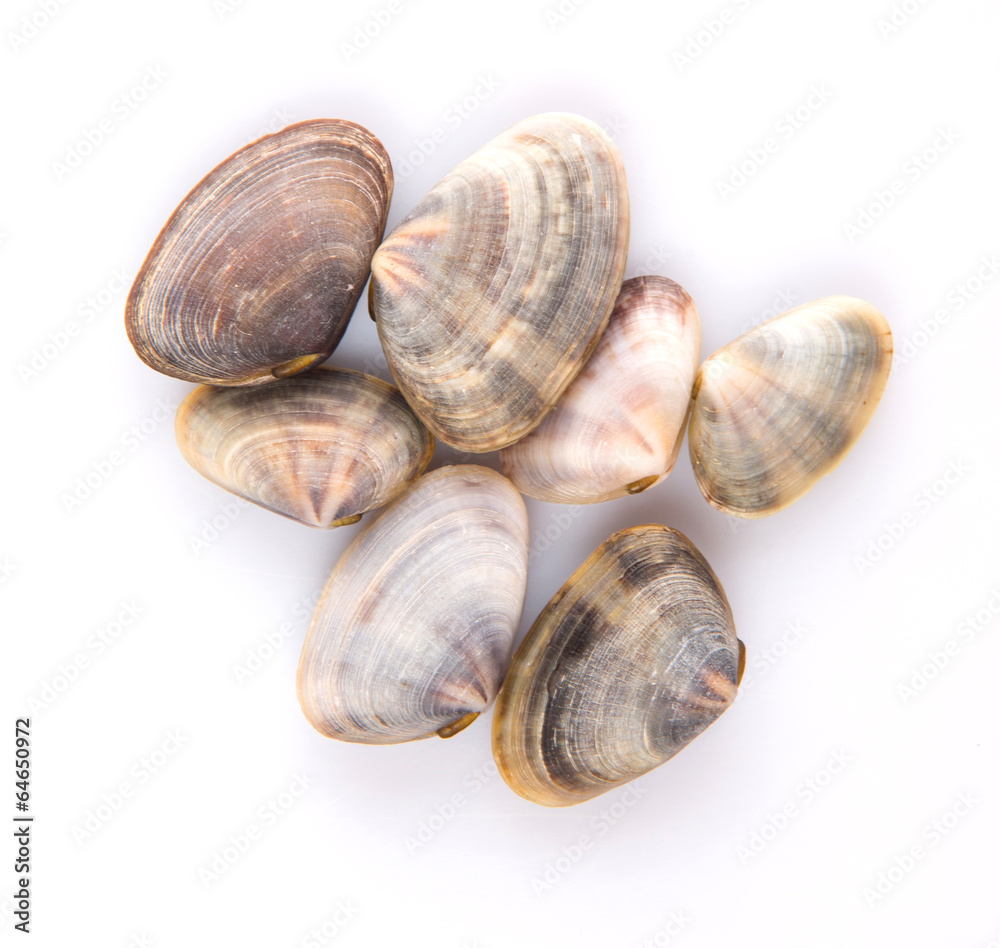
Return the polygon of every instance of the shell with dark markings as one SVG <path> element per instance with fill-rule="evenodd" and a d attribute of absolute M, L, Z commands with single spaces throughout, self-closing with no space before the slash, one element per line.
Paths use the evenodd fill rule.
<path fill-rule="evenodd" d="M 648 525 L 622 530 L 605 541 L 572 576 L 541 613 L 514 656 L 494 713 L 493 742 L 495 761 L 505 781 L 522 797 L 545 806 L 564 806 L 582 802 L 635 779 L 669 759 L 718 718 L 734 700 L 742 666 L 742 647 L 737 639 L 730 608 L 719 581 L 703 557 L 683 535 L 664 526 Z"/>
<path fill-rule="evenodd" d="M 549 414 L 533 432 L 500 453 L 504 472 L 524 494 L 544 501 L 566 503 L 595 503 L 639 492 L 663 480 L 673 467 L 679 452 L 690 407 L 692 383 L 698 367 L 701 333 L 697 310 L 689 295 L 677 284 L 663 276 L 634 277 L 623 284 L 606 329 L 594 353 Z"/>
<path fill-rule="evenodd" d="M 840 296 L 821 299 L 795 308 L 751 330 L 710 357 L 702 366 L 695 384 L 695 397 L 689 429 L 689 450 L 698 484 L 709 503 L 723 512 L 746 518 L 763 517 L 782 510 L 799 498 L 841 462 L 871 419 L 886 385 L 892 362 L 892 335 L 884 316 L 872 305 L 856 298 Z"/>
<path fill-rule="evenodd" d="M 243 498 L 311 526 L 327 528 L 357 521 L 361 514 L 392 500 L 425 470 L 433 452 L 433 439 L 407 405 L 397 389 L 378 379 L 346 369 L 317 368 L 263 387 L 241 388 L 198 387 L 184 400 L 176 416 L 176 437 L 185 460 L 208 479 Z"/>
<path fill-rule="evenodd" d="M 214 169 L 183 200 L 157 238 L 133 284 L 126 307 L 126 329 L 137 354 L 154 369 L 176 378 L 219 385 L 258 384 L 298 372 L 325 360 L 338 343 L 367 280 L 370 261 L 384 230 L 392 188 L 390 160 L 380 142 L 363 127 L 341 120 L 315 120 L 295 124 L 246 146 Z"/>
<path fill-rule="evenodd" d="M 399 743 L 438 734 L 447 738 L 466 726 L 492 702 L 508 664 L 513 638 L 521 616 L 527 575 L 528 543 L 527 513 L 520 495 L 502 475 L 477 465 L 442 467 L 422 477 L 355 538 L 333 570 L 315 612 L 301 654 L 298 675 L 299 701 L 309 722 L 324 735 L 346 741 L 373 744 Z"/>
<path fill-rule="evenodd" d="M 389 235 L 373 257 L 370 304 L 390 370 L 410 404 L 437 437 L 462 451 L 489 452 L 517 441 L 541 421 L 589 357 L 607 321 L 624 275 L 629 233 L 628 196 L 621 157 L 607 134 L 591 121 L 569 114 L 544 114 L 520 122 L 451 170 Z"/>

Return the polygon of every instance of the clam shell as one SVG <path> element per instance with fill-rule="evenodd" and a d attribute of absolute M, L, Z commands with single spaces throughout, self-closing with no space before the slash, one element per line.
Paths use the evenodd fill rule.
<path fill-rule="evenodd" d="M 892 357 L 892 335 L 884 316 L 870 303 L 840 295 L 821 299 L 798 307 L 762 324 L 715 353 L 703 364 L 695 385 L 695 398 L 689 429 L 689 451 L 699 486 L 709 503 L 721 511 L 745 518 L 758 518 L 780 511 L 802 496 L 843 459 L 872 417 L 887 383 Z"/>
<path fill-rule="evenodd" d="M 364 128 L 343 120 L 316 120 L 296 124 L 249 144 L 214 169 L 187 195 L 158 236 L 134 282 L 126 307 L 126 329 L 139 358 L 158 371 L 185 380 L 221 385 L 259 384 L 303 370 L 326 359 L 337 345 L 367 280 L 370 261 L 384 230 L 392 188 L 391 164 L 381 143 Z"/>
<path fill-rule="evenodd" d="M 736 696 L 741 652 L 728 602 L 719 581 L 703 557 L 681 533 L 660 525 L 646 525 L 619 531 L 602 544 L 565 584 L 539 616 L 515 655 L 493 714 L 493 750 L 498 769 L 511 788 L 530 801 L 549 806 L 565 806 L 585 801 L 641 776 L 673 756 L 724 712 Z"/>
<path fill-rule="evenodd" d="M 462 451 L 487 452 L 511 444 L 536 427 L 586 361 L 607 321 L 624 274 L 629 234 L 628 196 L 621 156 L 604 131 L 588 120 L 569 114 L 544 114 L 518 123 L 450 171 L 388 236 L 373 258 L 370 303 L 390 370 L 410 404 L 437 437 Z"/>
<path fill-rule="evenodd" d="M 361 514 L 393 499 L 426 469 L 433 452 L 433 439 L 406 404 L 398 390 L 378 379 L 347 369 L 317 368 L 264 387 L 232 388 L 198 387 L 182 402 L 176 417 L 176 436 L 183 456 L 197 471 L 221 487 L 262 506 L 311 526 L 327 528 L 357 521 Z"/>
<path fill-rule="evenodd" d="M 374 744 L 398 743 L 433 735 L 450 736 L 468 724 L 492 702 L 506 669 L 525 594 L 528 551 L 527 514 L 519 493 L 501 475 L 480 466 L 442 467 L 422 477 L 377 519 L 361 530 L 335 566 L 316 609 L 301 654 L 298 673 L 298 699 L 309 722 L 324 735 L 346 741 Z"/>
<path fill-rule="evenodd" d="M 698 366 L 701 334 L 697 310 L 689 295 L 674 281 L 656 275 L 629 279 L 622 286 L 608 324 L 594 353 L 541 424 L 524 438 L 501 452 L 502 470 L 523 493 L 543 501 L 566 503 L 595 503 L 646 490 L 666 477 L 673 467 L 680 448 L 691 402 L 691 389 Z"/>

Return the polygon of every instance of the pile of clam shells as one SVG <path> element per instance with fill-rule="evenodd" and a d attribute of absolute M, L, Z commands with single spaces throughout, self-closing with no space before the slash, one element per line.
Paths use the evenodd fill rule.
<path fill-rule="evenodd" d="M 669 759 L 715 720 L 735 699 L 745 658 L 726 596 L 712 568 L 686 536 L 658 523 L 621 530 L 606 540 L 555 593 L 511 659 L 528 581 L 529 526 L 522 494 L 554 503 L 595 503 L 647 490 L 669 475 L 686 431 L 697 483 L 710 505 L 739 518 L 767 517 L 797 500 L 844 457 L 871 418 L 888 378 L 892 349 L 890 327 L 874 306 L 846 295 L 809 302 L 751 330 L 700 364 L 700 320 L 693 299 L 674 281 L 654 274 L 624 281 L 629 238 L 629 200 L 622 158 L 601 127 L 574 114 L 543 114 L 520 122 L 461 162 L 383 239 L 392 190 L 391 162 L 379 140 L 359 125 L 337 119 L 302 122 L 248 145 L 210 172 L 185 198 L 159 234 L 136 279 L 125 310 L 128 335 L 140 359 L 161 373 L 202 384 L 186 397 L 176 416 L 180 452 L 195 469 L 225 490 L 314 528 L 342 527 L 385 505 L 383 513 L 361 527 L 329 576 L 303 645 L 298 672 L 298 697 L 308 722 L 329 738 L 375 745 L 461 732 L 498 698 L 493 720 L 494 757 L 507 784 L 528 800 L 555 807 L 578 803 L 632 780 Z M 318 367 L 334 350 L 370 276 L 368 306 L 396 386 L 345 368 Z M 426 474 L 436 439 L 468 453 L 499 451 L 502 474 L 479 465 L 444 466 Z"/>

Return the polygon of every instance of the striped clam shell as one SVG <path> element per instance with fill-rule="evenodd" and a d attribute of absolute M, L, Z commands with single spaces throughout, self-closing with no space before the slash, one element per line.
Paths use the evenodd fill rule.
<path fill-rule="evenodd" d="M 663 480 L 673 467 L 680 449 L 691 402 L 691 389 L 698 366 L 701 335 L 697 310 L 689 295 L 676 283 L 659 275 L 630 278 L 622 286 L 608 324 L 592 356 L 552 410 L 532 433 L 501 452 L 503 471 L 522 492 L 540 500 L 564 503 L 595 503 L 639 492 Z"/>
<path fill-rule="evenodd" d="M 391 164 L 381 143 L 363 127 L 343 120 L 314 120 L 296 124 L 249 144 L 216 167 L 186 196 L 158 236 L 134 282 L 126 306 L 126 329 L 139 358 L 158 371 L 185 380 L 221 385 L 260 384 L 325 361 L 338 343 L 367 280 L 370 261 L 384 230 L 392 188 Z"/>
<path fill-rule="evenodd" d="M 892 335 L 885 318 L 871 303 L 840 295 L 801 305 L 751 330 L 707 359 L 699 372 L 689 430 L 689 449 L 698 484 L 709 503 L 721 511 L 745 518 L 759 518 L 780 511 L 798 499 L 841 462 L 871 419 L 886 386 L 892 362 Z"/>
<path fill-rule="evenodd" d="M 504 779 L 518 794 L 535 803 L 563 807 L 585 801 L 645 774 L 673 756 L 721 715 L 734 700 L 741 671 L 743 650 L 736 637 L 730 608 L 719 581 L 703 557 L 683 535 L 665 526 L 647 525 L 619 531 L 602 544 L 565 584 L 539 616 L 516 653 L 496 706 L 493 724 L 494 758 Z"/>
<path fill-rule="evenodd" d="M 485 453 L 511 444 L 533 429 L 557 401 L 591 353 L 607 321 L 624 275 L 629 235 L 628 198 L 623 163 L 615 146 L 601 127 L 579 116 L 554 113 L 523 120 L 476 152 L 444 177 L 391 233 L 373 257 L 370 305 L 391 372 L 410 404 L 437 437 L 460 450 Z"/>
<path fill-rule="evenodd" d="M 398 390 L 382 381 L 352 370 L 317 368 L 263 387 L 237 388 L 198 387 L 184 400 L 177 413 L 175 427 L 178 444 L 185 459 L 209 480 L 241 497 L 310 526 L 328 528 L 356 522 L 361 514 L 392 500 L 426 469 L 433 452 L 433 439 L 406 404 Z"/>
<path fill-rule="evenodd" d="M 356 536 L 335 567 L 318 604 L 302 650 L 298 674 L 299 701 L 308 720 L 323 735 L 346 741 L 373 744 L 399 743 L 438 734 L 447 738 L 471 723 L 493 700 L 507 667 L 525 596 L 528 552 L 527 514 L 519 493 L 499 473 L 476 465 L 442 467 L 425 475 Z"/>

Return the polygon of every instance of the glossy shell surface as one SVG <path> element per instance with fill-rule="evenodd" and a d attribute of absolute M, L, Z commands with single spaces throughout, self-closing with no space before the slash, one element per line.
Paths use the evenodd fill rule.
<path fill-rule="evenodd" d="M 437 437 L 460 450 L 486 453 L 517 441 L 541 421 L 586 361 L 605 326 L 624 275 L 629 233 L 628 196 L 621 156 L 605 132 L 591 121 L 569 114 L 545 114 L 522 121 L 466 159 L 441 180 L 385 240 L 373 259 L 370 304 L 390 369 L 409 403 Z"/>
<path fill-rule="evenodd" d="M 374 744 L 399 743 L 433 735 L 450 736 L 468 724 L 492 702 L 506 669 L 524 600 L 528 557 L 528 517 L 519 493 L 500 474 L 477 465 L 441 467 L 421 478 L 354 539 L 333 570 L 314 615 L 301 654 L 298 676 L 299 701 L 309 722 L 324 735 L 346 741 Z"/>
<path fill-rule="evenodd" d="M 176 378 L 218 385 L 259 384 L 300 371 L 325 360 L 337 345 L 367 280 L 370 261 L 383 233 L 392 190 L 392 171 L 382 144 L 363 127 L 342 120 L 314 120 L 290 126 L 244 147 L 209 173 L 183 200 L 157 238 L 133 284 L 126 307 L 126 329 L 137 354 L 154 369 Z"/>
<path fill-rule="evenodd" d="M 608 538 L 573 575 L 542 612 L 517 651 L 497 703 L 493 725 L 494 756 L 503 779 L 522 797 L 545 806 L 564 806 L 582 802 L 635 779 L 668 760 L 717 719 L 736 697 L 741 655 L 729 605 L 718 579 L 703 557 L 682 534 L 661 525 L 647 525 L 623 530 Z"/>
<path fill-rule="evenodd" d="M 841 462 L 871 419 L 886 386 L 892 362 L 892 335 L 884 316 L 872 305 L 854 297 L 828 297 L 800 306 L 751 330 L 707 359 L 699 372 L 689 430 L 689 450 L 697 481 L 709 504 L 727 513 L 749 519 L 777 513 L 798 499 Z"/>
<path fill-rule="evenodd" d="M 178 444 L 185 459 L 205 477 L 234 494 L 310 526 L 326 528 L 356 521 L 360 515 L 393 499 L 425 470 L 433 452 L 433 438 L 408 407 L 398 390 L 378 379 L 351 370 L 316 368 L 264 387 L 240 388 L 197 387 L 178 409 L 175 425 Z"/>
<path fill-rule="evenodd" d="M 503 471 L 523 493 L 544 501 L 566 503 L 594 503 L 640 492 L 662 481 L 673 467 L 680 448 L 691 403 L 691 388 L 698 368 L 701 336 L 698 312 L 689 295 L 677 283 L 660 276 L 634 277 L 623 284 L 608 324 L 592 356 L 552 410 L 532 433 L 501 452 Z"/>

